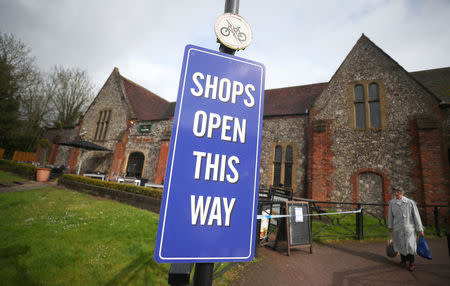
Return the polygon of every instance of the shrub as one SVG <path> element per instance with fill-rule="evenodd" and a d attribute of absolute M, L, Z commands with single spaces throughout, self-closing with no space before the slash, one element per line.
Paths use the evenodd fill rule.
<path fill-rule="evenodd" d="M 0 169 L 14 173 L 26 178 L 33 179 L 35 178 L 36 171 L 36 167 L 32 164 L 14 162 L 9 160 L 0 159 Z"/>
<path fill-rule="evenodd" d="M 65 180 L 74 181 L 82 183 L 94 185 L 107 188 L 144 195 L 160 199 L 162 198 L 162 190 L 160 189 L 131 185 L 125 184 L 100 180 L 81 176 L 77 175 L 65 174 L 61 177 Z"/>

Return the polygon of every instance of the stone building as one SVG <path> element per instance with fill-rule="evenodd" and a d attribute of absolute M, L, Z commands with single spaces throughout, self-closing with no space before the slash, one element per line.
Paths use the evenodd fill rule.
<path fill-rule="evenodd" d="M 390 186 L 399 185 L 404 187 L 408 195 L 420 203 L 433 204 L 448 204 L 449 184 L 450 68 L 408 72 L 363 34 L 328 82 L 301 86 L 266 90 L 263 125 L 260 179 L 260 188 L 265 189 L 274 186 L 292 191 L 295 196 L 311 198 L 316 200 L 383 203 L 390 199 Z M 157 184 L 163 183 L 175 106 L 121 75 L 116 67 L 76 128 L 76 132 L 84 134 L 87 140 L 110 149 L 110 153 L 91 151 L 84 153 L 82 171 L 96 171 L 106 173 L 111 180 L 123 175 L 142 178 Z M 53 145 L 51 157 L 60 162 L 63 153 L 73 173 L 80 159 L 80 150 L 72 148 L 69 158 L 63 146 Z"/>

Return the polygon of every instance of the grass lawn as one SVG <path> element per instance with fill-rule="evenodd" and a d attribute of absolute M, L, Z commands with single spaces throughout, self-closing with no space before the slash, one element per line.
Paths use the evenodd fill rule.
<path fill-rule="evenodd" d="M 0 280 L 3 285 L 160 285 L 167 285 L 168 264 L 158 264 L 152 259 L 159 215 L 119 203 L 90 197 L 84 194 L 56 188 L 46 188 L 38 190 L 0 194 Z"/>
<path fill-rule="evenodd" d="M 17 182 L 23 182 L 27 180 L 12 173 L 1 170 L 0 171 L 0 183 L 12 183 L 16 181 Z"/>
<path fill-rule="evenodd" d="M 167 281 L 170 264 L 159 264 L 154 261 L 153 256 L 159 215 L 123 204 L 64 189 L 52 188 L 45 188 L 36 190 L 0 194 L 0 285 L 168 285 Z M 236 276 L 235 270 L 230 270 L 214 281 L 214 285 L 228 285 Z"/>
<path fill-rule="evenodd" d="M 316 234 L 312 241 L 326 241 L 355 239 L 356 227 L 356 214 L 344 214 L 340 215 L 331 215 L 327 217 L 323 217 L 321 221 L 316 217 L 312 222 L 312 235 Z M 364 214 L 363 225 L 364 239 L 378 239 L 382 238 L 384 239 L 388 237 L 389 233 L 386 225 L 383 225 L 384 221 L 380 221 L 376 218 L 370 215 Z M 436 231 L 434 226 L 424 226 L 426 237 L 436 237 Z M 337 210 L 328 210 L 328 212 L 334 213 Z M 441 225 L 444 229 L 446 227 Z"/>

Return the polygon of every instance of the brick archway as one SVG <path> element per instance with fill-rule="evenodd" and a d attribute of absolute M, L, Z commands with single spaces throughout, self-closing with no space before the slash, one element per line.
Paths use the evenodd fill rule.
<path fill-rule="evenodd" d="M 357 171 L 353 174 L 351 178 L 352 192 L 352 200 L 355 204 L 359 202 L 359 194 L 358 185 L 359 187 L 358 180 L 359 176 L 364 173 L 373 173 L 380 176 L 382 180 L 382 194 L 383 198 L 382 198 L 384 203 L 387 204 L 391 198 L 390 192 L 389 191 L 391 183 L 390 181 L 384 173 L 378 170 L 369 168 L 365 168 Z M 386 217 L 387 214 L 387 207 L 386 206 L 384 213 Z"/>

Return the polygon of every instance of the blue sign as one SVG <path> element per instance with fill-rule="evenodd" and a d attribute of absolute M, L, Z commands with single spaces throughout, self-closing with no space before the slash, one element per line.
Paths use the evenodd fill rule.
<path fill-rule="evenodd" d="M 188 44 L 185 49 L 171 139 L 154 257 L 157 262 L 208 262 L 231 261 L 251 261 L 254 256 L 255 235 L 256 223 L 262 126 L 265 70 L 263 65 L 255 62 Z"/>

